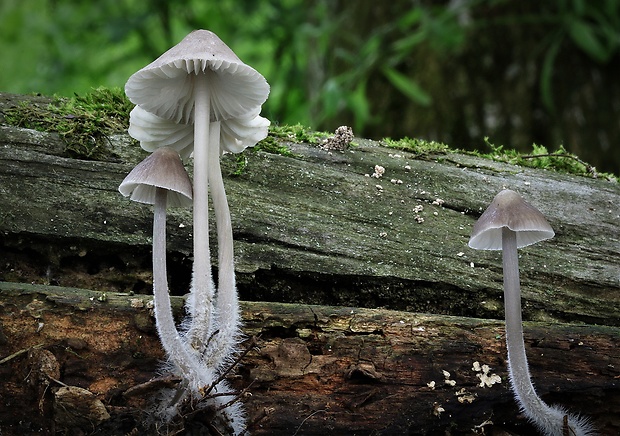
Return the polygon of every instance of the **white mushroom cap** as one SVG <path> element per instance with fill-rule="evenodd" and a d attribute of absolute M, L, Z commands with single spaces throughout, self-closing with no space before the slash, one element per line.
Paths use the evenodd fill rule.
<path fill-rule="evenodd" d="M 241 61 L 227 45 L 214 33 L 206 30 L 196 30 L 189 34 L 178 44 L 167 51 L 153 62 L 131 76 L 125 86 L 125 92 L 130 100 L 144 109 L 162 118 L 189 125 L 194 119 L 194 97 L 192 76 L 210 70 L 214 73 L 208 75 L 211 105 L 211 121 L 219 121 L 243 116 L 263 104 L 269 93 L 269 85 L 261 74 Z"/>
<path fill-rule="evenodd" d="M 473 227 L 472 234 L 468 244 L 472 249 L 493 250 L 502 250 L 502 228 L 507 227 L 516 233 L 517 247 L 524 247 L 546 239 L 554 237 L 555 233 L 541 212 L 523 200 L 519 194 L 511 190 L 506 189 L 498 193 Z"/>
<path fill-rule="evenodd" d="M 131 195 L 131 200 L 148 204 L 155 204 L 156 188 L 162 188 L 168 190 L 167 205 L 184 207 L 192 205 L 192 186 L 188 175 L 177 152 L 171 148 L 161 147 L 154 152 L 136 166 L 125 178 L 119 186 L 119 191 L 125 196 Z"/>
<path fill-rule="evenodd" d="M 180 155 L 183 160 L 188 160 L 194 148 L 194 129 L 193 124 L 177 123 L 157 116 L 136 105 L 130 113 L 130 124 L 128 132 L 132 137 L 140 142 L 142 148 L 151 152 L 160 147 L 170 147 L 175 149 Z M 238 153 L 264 139 L 268 135 L 269 120 L 258 115 L 260 106 L 243 117 L 229 119 L 221 122 L 220 147 L 222 152 Z"/>

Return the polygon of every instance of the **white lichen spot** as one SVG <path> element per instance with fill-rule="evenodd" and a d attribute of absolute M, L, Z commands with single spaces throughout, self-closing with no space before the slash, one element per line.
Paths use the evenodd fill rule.
<path fill-rule="evenodd" d="M 374 173 L 370 176 L 377 179 L 382 177 L 385 172 L 385 168 L 384 167 L 379 165 L 375 165 L 374 168 Z"/>
<path fill-rule="evenodd" d="M 144 307 L 144 303 L 142 299 L 136 298 L 134 299 L 130 299 L 130 306 L 133 308 L 142 308 Z"/>
<path fill-rule="evenodd" d="M 438 198 L 436 199 L 431 203 L 434 205 L 441 206 L 443 205 L 445 201 L 442 199 Z"/>
<path fill-rule="evenodd" d="M 380 192 L 383 192 L 383 188 L 382 185 L 377 184 L 376 186 L 375 184 L 375 188 Z"/>
<path fill-rule="evenodd" d="M 405 171 L 409 172 L 411 170 L 411 166 L 409 165 L 405 165 L 404 167 Z"/>
<path fill-rule="evenodd" d="M 424 218 L 420 217 L 422 216 L 416 215 L 414 218 L 415 221 L 420 224 L 424 222 Z"/>
<path fill-rule="evenodd" d="M 393 184 L 401 184 L 404 182 L 400 179 L 392 179 L 389 181 Z"/>
<path fill-rule="evenodd" d="M 448 371 L 444 370 L 442 370 L 443 375 L 445 379 L 444 382 L 447 385 L 452 386 L 452 387 L 456 385 L 456 381 L 450 379 L 451 375 Z"/>
<path fill-rule="evenodd" d="M 413 211 L 414 213 L 418 213 L 422 212 L 424 208 L 423 207 L 422 205 L 416 205 L 413 209 Z"/>
<path fill-rule="evenodd" d="M 462 404 L 471 404 L 475 400 L 475 396 L 468 392 L 465 388 L 461 388 L 460 390 L 455 393 L 457 397 L 458 402 Z"/>
<path fill-rule="evenodd" d="M 459 258 L 460 257 L 464 256 L 465 253 L 463 252 L 459 252 L 456 254 Z"/>
<path fill-rule="evenodd" d="M 439 417 L 440 417 L 441 413 L 445 412 L 445 410 L 440 404 L 436 403 L 434 403 L 433 408 L 433 415 Z"/>
<path fill-rule="evenodd" d="M 387 236 L 387 232 L 380 232 L 379 235 L 382 238 L 386 238 Z"/>
<path fill-rule="evenodd" d="M 428 387 L 432 390 L 434 390 L 436 385 L 436 382 L 434 381 L 430 381 L 432 382 L 427 383 L 427 387 Z"/>
<path fill-rule="evenodd" d="M 501 377 L 496 374 L 491 374 L 491 368 L 487 365 L 480 365 L 480 363 L 476 361 L 473 364 L 472 370 L 477 372 L 476 377 L 480 380 L 479 387 L 490 387 L 497 383 L 501 383 Z"/>

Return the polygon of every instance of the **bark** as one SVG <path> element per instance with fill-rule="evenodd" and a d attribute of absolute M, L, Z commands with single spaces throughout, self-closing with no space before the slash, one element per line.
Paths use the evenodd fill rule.
<path fill-rule="evenodd" d="M 241 175 L 231 176 L 237 161 L 228 155 L 222 161 L 232 214 L 237 280 L 242 299 L 246 335 L 259 337 L 256 347 L 245 356 L 233 380 L 237 389 L 249 388 L 243 400 L 252 418 L 263 417 L 252 429 L 253 434 L 468 434 L 485 422 L 486 432 L 512 431 L 525 434 L 531 430 L 520 416 L 507 386 L 504 353 L 501 254 L 469 250 L 467 243 L 472 224 L 502 186 L 516 190 L 548 217 L 557 237 L 520 251 L 526 343 L 535 383 L 542 397 L 592 417 L 604 435 L 620 431 L 619 346 L 620 311 L 618 265 L 620 188 L 617 183 L 519 167 L 461 154 L 422 155 L 385 148 L 375 142 L 356 138 L 357 147 L 331 154 L 312 145 L 288 143 L 294 157 L 252 151 L 245 155 L 247 165 Z M 124 434 L 140 428 L 140 411 L 155 387 L 141 384 L 156 376 L 162 354 L 147 304 L 152 291 L 151 254 L 152 209 L 129 202 L 116 191 L 121 180 L 146 154 L 124 134 L 107 139 L 108 161 L 91 161 L 68 158 L 59 135 L 0 125 L 0 187 L 3 203 L 0 212 L 0 355 L 2 376 L 0 428 L 3 434 L 48 433 L 73 426 L 102 434 Z M 192 210 L 170 210 L 168 221 L 170 282 L 178 309 L 191 277 Z M 54 421 L 59 383 L 90 390 L 106 407 L 111 417 L 88 429 L 67 420 Z M 501 377 L 501 383 L 482 388 L 472 367 L 476 361 Z M 27 97 L 1 95 L 0 111 Z M 200 419 L 186 419 L 187 433 L 199 432 Z M 381 179 L 370 177 L 376 164 L 386 168 Z M 98 404 L 84 397 L 85 409 L 101 411 Z M 444 369 L 457 384 L 445 384 Z M 160 380 L 157 386 L 175 381 Z"/>
<path fill-rule="evenodd" d="M 246 301 L 242 306 L 246 335 L 257 337 L 255 346 L 243 359 L 233 380 L 237 389 L 248 388 L 242 399 L 254 424 L 252 434 L 446 434 L 472 434 L 478 425 L 495 435 L 505 430 L 529 435 L 532 430 L 519 413 L 508 388 L 503 325 L 502 321 L 371 309 Z M 105 404 L 111 417 L 97 426 L 74 425 L 85 430 L 88 426 L 98 434 L 126 434 L 140 427 L 140 414 L 156 387 L 144 384 L 156 375 L 163 355 L 154 328 L 149 296 L 116 294 L 40 285 L 0 283 L 0 306 L 2 310 L 2 356 L 13 356 L 0 364 L 4 382 L 0 388 L 0 396 L 6 406 L 0 413 L 3 434 L 61 431 L 71 425 L 53 413 L 54 394 L 62 385 L 39 374 L 45 365 L 32 350 L 48 350 L 61 369 L 59 382 L 91 391 Z M 619 368 L 620 329 L 614 327 L 532 322 L 525 325 L 525 339 L 535 384 L 542 398 L 551 403 L 558 403 L 591 417 L 603 434 L 614 434 L 620 427 L 617 414 L 620 409 Z M 173 300 L 179 318 L 182 305 L 180 296 Z M 477 363 L 490 366 L 489 372 L 474 369 Z M 187 421 L 186 430 L 196 429 L 197 422 Z M 492 374 L 499 376 L 501 381 L 493 381 Z"/>

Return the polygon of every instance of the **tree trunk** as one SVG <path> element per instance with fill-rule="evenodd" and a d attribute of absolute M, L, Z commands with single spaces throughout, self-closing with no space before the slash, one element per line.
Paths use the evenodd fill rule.
<path fill-rule="evenodd" d="M 255 423 L 252 434 L 446 434 L 532 432 L 511 398 L 506 375 L 501 278 L 501 253 L 473 251 L 466 246 L 473 223 L 502 186 L 516 190 L 546 215 L 557 234 L 554 239 L 520 250 L 526 344 L 535 385 L 543 399 L 592 417 L 601 434 L 617 434 L 620 430 L 620 377 L 619 220 L 620 188 L 617 183 L 515 166 L 461 154 L 422 155 L 385 148 L 378 143 L 356 138 L 357 147 L 332 154 L 309 144 L 286 143 L 295 156 L 281 156 L 260 151 L 245 153 L 247 164 L 241 176 L 224 175 L 233 221 L 237 280 L 242 299 L 246 335 L 259 338 L 236 370 L 235 388 L 247 389 L 242 399 Z M 140 431 L 141 413 L 156 386 L 176 381 L 159 379 L 158 384 L 143 384 L 157 375 L 162 354 L 148 306 L 152 289 L 150 258 L 152 209 L 125 200 L 117 191 L 118 183 L 146 154 L 124 134 L 109 137 L 109 161 L 91 161 L 68 158 L 59 135 L 0 125 L 0 345 L 0 401 L 0 432 L 7 434 L 48 434 L 80 428 L 87 433 L 120 434 Z M 182 296 L 189 288 L 192 243 L 191 210 L 171 210 L 168 220 L 170 281 L 179 318 Z M 186 434 L 200 434 L 201 421 L 195 417 L 185 420 Z M 0 111 L 28 97 L 0 95 Z M 225 155 L 223 169 L 232 174 L 237 161 Z M 61 388 L 63 384 L 92 391 L 95 397 Z M 370 177 L 376 164 L 386 168 L 382 178 Z M 75 403 L 90 406 L 72 415 Z M 476 361 L 491 370 L 472 370 Z"/>

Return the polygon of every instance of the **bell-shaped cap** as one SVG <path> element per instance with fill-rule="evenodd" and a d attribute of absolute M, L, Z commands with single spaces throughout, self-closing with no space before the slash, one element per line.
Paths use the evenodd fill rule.
<path fill-rule="evenodd" d="M 167 202 L 169 206 L 184 207 L 192 205 L 192 189 L 191 182 L 178 153 L 173 149 L 165 147 L 160 147 L 135 167 L 125 178 L 119 186 L 119 191 L 125 196 L 131 196 L 130 200 L 148 204 L 155 204 L 156 188 L 162 188 L 168 190 Z"/>
<path fill-rule="evenodd" d="M 529 204 L 517 193 L 511 190 L 505 189 L 498 193 L 474 225 L 468 245 L 473 249 L 490 250 L 502 250 L 502 228 L 506 227 L 516 232 L 517 244 L 518 248 L 526 246 L 554 237 L 555 233 L 541 212 Z"/>
<path fill-rule="evenodd" d="M 193 124 L 181 124 L 156 116 L 137 105 L 130 113 L 130 124 L 128 132 L 132 137 L 140 142 L 142 148 L 151 152 L 160 147 L 170 147 L 176 150 L 183 160 L 187 160 L 193 151 L 194 145 L 194 129 Z M 241 153 L 245 148 L 253 146 L 267 136 L 270 121 L 258 115 L 260 106 L 243 117 L 229 119 L 221 122 L 220 145 L 221 152 Z"/>
<path fill-rule="evenodd" d="M 191 124 L 194 120 L 194 107 L 193 76 L 207 72 L 212 72 L 208 77 L 211 111 L 211 121 L 219 121 L 243 116 L 261 106 L 269 95 L 269 85 L 263 76 L 251 67 L 243 63 L 227 45 L 215 34 L 207 30 L 197 30 L 192 32 L 178 44 L 167 51 L 153 62 L 135 73 L 129 78 L 125 86 L 125 91 L 128 97 L 133 103 L 158 116 L 178 123 Z"/>

